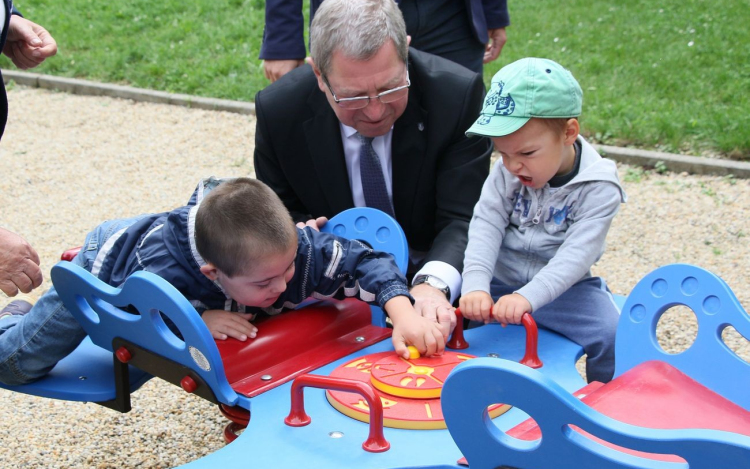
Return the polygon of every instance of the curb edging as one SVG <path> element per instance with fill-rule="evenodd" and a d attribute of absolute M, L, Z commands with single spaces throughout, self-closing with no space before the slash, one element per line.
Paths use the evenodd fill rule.
<path fill-rule="evenodd" d="M 10 70 L 1 70 L 5 82 L 12 80 L 20 85 L 66 92 L 79 95 L 104 96 L 146 102 L 175 105 L 198 109 L 230 112 L 248 115 L 255 115 L 254 103 L 170 93 L 119 85 L 108 84 L 84 80 Z M 668 171 L 680 173 L 684 172 L 703 175 L 730 176 L 737 178 L 750 179 L 750 163 L 728 160 L 682 155 L 622 147 L 594 144 L 593 146 L 604 156 L 621 163 L 652 168 L 662 163 Z"/>
<path fill-rule="evenodd" d="M 60 91 L 79 95 L 102 96 L 163 104 L 177 105 L 191 108 L 216 111 L 224 111 L 242 114 L 255 114 L 255 108 L 253 103 L 170 93 L 119 85 L 99 83 L 91 81 L 9 70 L 1 70 L 5 82 L 12 80 L 20 85 Z"/>
<path fill-rule="evenodd" d="M 678 173 L 685 172 L 691 174 L 725 176 L 731 176 L 737 178 L 750 179 L 750 163 L 730 160 L 700 157 L 627 148 L 596 144 L 592 145 L 605 157 L 621 163 L 642 166 L 652 169 L 662 162 L 667 170 Z"/>

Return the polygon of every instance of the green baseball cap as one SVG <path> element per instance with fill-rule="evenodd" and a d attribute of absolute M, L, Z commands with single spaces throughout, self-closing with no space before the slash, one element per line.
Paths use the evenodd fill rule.
<path fill-rule="evenodd" d="M 533 117 L 544 118 L 568 118 L 580 116 L 582 107 L 582 91 L 577 81 L 569 71 L 552 60 L 539 58 L 524 58 L 505 66 L 494 75 L 479 118 L 466 132 L 466 136 L 479 136 L 498 137 L 510 134 L 518 130 Z"/>

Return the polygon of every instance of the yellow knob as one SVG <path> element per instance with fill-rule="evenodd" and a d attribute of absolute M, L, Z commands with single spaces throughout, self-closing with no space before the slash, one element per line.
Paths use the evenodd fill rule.
<path fill-rule="evenodd" d="M 410 346 L 407 347 L 409 352 L 409 359 L 415 359 L 420 358 L 420 354 L 416 347 L 410 345 Z"/>

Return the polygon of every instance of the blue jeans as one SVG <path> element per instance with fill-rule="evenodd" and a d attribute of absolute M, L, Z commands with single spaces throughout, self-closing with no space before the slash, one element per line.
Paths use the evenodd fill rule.
<path fill-rule="evenodd" d="M 45 375 L 63 358 L 75 350 L 87 334 L 61 301 L 53 285 L 41 297 L 26 315 L 8 317 L 0 321 L 0 381 L 8 385 L 24 384 L 39 379 Z M 138 218 L 105 221 L 88 234 L 80 252 L 72 262 L 90 271 L 100 249 L 109 238 L 120 230 L 134 223 Z"/>
<path fill-rule="evenodd" d="M 611 293 L 603 279 L 599 277 L 589 277 L 575 284 L 553 301 L 533 312 L 533 317 L 539 326 L 557 332 L 583 347 L 586 356 L 586 375 L 589 382 L 593 381 L 608 382 L 613 378 L 615 363 L 615 337 L 620 315 Z M 519 288 L 502 284 L 494 278 L 489 288 L 495 302 L 500 297 L 514 292 Z"/>

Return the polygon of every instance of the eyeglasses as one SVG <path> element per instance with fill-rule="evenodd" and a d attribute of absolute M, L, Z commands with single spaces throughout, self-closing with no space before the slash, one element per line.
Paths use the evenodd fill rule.
<path fill-rule="evenodd" d="M 409 73 L 407 69 L 406 78 L 406 84 L 380 93 L 375 96 L 366 96 L 347 98 L 338 98 L 332 89 L 330 84 L 324 75 L 323 80 L 327 86 L 334 100 L 341 108 L 352 110 L 365 108 L 369 103 L 371 99 L 377 99 L 383 104 L 388 104 L 402 99 L 407 96 L 410 85 Z"/>

